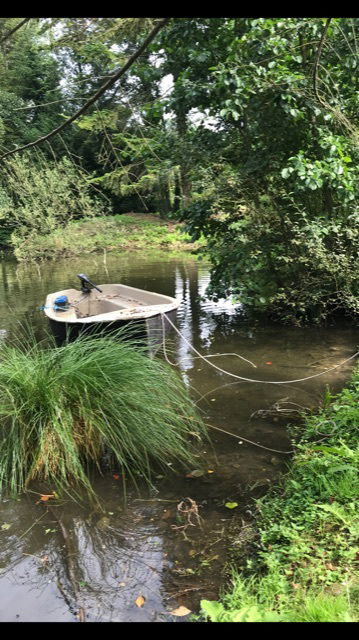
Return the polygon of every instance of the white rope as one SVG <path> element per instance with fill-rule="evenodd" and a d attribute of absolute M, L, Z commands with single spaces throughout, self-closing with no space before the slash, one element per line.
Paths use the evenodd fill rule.
<path fill-rule="evenodd" d="M 285 451 L 273 449 L 247 439 L 242 436 L 238 436 L 237 434 L 234 434 L 223 429 L 209 424 L 207 424 L 208 427 L 231 436 L 238 439 L 242 442 L 242 440 L 255 446 L 272 452 L 284 454 L 290 454 L 294 453 L 294 450 L 289 451 Z"/>
<path fill-rule="evenodd" d="M 208 358 L 220 357 L 225 356 L 234 356 L 239 358 L 243 360 L 248 363 L 255 368 L 258 366 L 251 361 L 238 354 L 234 353 L 230 353 L 226 352 L 227 353 L 222 353 L 214 354 L 206 356 Z M 165 336 L 164 315 L 166 314 L 161 313 L 162 326 L 163 336 L 163 350 L 166 361 L 173 366 L 179 366 L 179 363 L 174 363 L 170 361 L 167 355 L 166 346 Z M 204 357 L 200 355 L 198 356 L 186 356 L 181 358 L 181 360 L 185 360 L 201 358 Z"/>
<path fill-rule="evenodd" d="M 169 365 L 170 364 L 172 366 L 180 366 L 176 363 L 174 363 L 170 361 L 168 357 L 166 348 L 165 331 L 165 327 L 164 320 L 165 314 L 161 312 L 162 329 L 163 351 L 165 359 Z"/>
<path fill-rule="evenodd" d="M 257 365 L 245 358 L 240 355 L 235 353 L 225 352 L 226 353 L 222 353 L 207 355 L 206 358 L 210 358 L 226 356 L 234 356 L 239 358 L 247 362 L 252 366 L 257 369 Z M 181 358 L 183 359 L 181 360 L 193 359 L 202 358 L 202 356 L 186 356 Z"/>
<path fill-rule="evenodd" d="M 162 324 L 164 328 L 163 318 L 165 317 L 168 322 L 177 333 L 196 354 L 204 361 L 215 369 L 227 375 L 240 380 L 254 383 L 271 384 L 288 384 L 302 382 L 328 373 L 334 370 L 353 359 L 359 355 L 359 350 L 354 354 L 337 365 L 328 369 L 325 371 L 308 376 L 307 377 L 293 380 L 279 381 L 255 380 L 236 375 L 223 369 L 212 363 L 204 356 L 198 352 L 195 348 L 178 329 L 165 313 L 161 313 L 162 319 Z M 165 331 L 163 331 L 163 336 L 164 352 L 165 354 Z M 167 360 L 170 364 L 174 364 L 168 360 Z"/>

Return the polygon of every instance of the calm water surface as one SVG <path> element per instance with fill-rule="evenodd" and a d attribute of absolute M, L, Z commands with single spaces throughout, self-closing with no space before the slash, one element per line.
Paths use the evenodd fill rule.
<path fill-rule="evenodd" d="M 79 605 L 86 611 L 86 621 L 182 621 L 170 613 L 182 604 L 195 613 L 202 598 L 215 599 L 222 581 L 221 572 L 226 561 L 227 535 L 232 525 L 242 522 L 244 527 L 251 522 L 254 498 L 264 493 L 286 467 L 291 456 L 255 446 L 212 429 L 212 444 L 204 448 L 206 474 L 193 479 L 171 473 L 157 477 L 153 490 L 144 489 L 139 493 L 129 492 L 125 506 L 121 486 L 110 470 L 96 484 L 105 512 L 88 511 L 69 502 L 56 509 L 70 536 L 74 569 L 78 578 L 78 597 L 74 599 L 68 580 L 63 537 L 56 517 L 30 493 L 17 501 L 4 499 L 1 503 L 0 524 L 0 621 L 75 621 Z M 211 362 L 238 375 L 263 380 L 292 380 L 323 371 L 350 356 L 357 349 L 357 329 L 349 325 L 303 329 L 249 324 L 239 306 L 228 301 L 210 302 L 204 297 L 209 278 L 207 265 L 189 256 L 172 257 L 162 254 L 127 253 L 121 256 L 91 256 L 48 263 L 38 266 L 20 266 L 10 260 L 1 262 L 0 297 L 0 340 L 18 332 L 20 322 L 30 324 L 39 340 L 46 336 L 47 322 L 39 308 L 49 292 L 78 286 L 77 273 L 85 273 L 98 284 L 121 283 L 176 297 L 182 300 L 177 316 L 177 325 L 185 337 L 203 354 L 238 353 L 255 364 L 256 368 L 234 356 L 215 357 Z M 185 340 L 175 335 L 171 337 L 171 358 L 179 364 L 183 376 L 207 423 L 274 450 L 289 451 L 291 447 L 286 431 L 287 418 L 283 409 L 318 406 L 326 386 L 338 391 L 349 377 L 353 361 L 334 371 L 304 382 L 279 386 L 239 382 L 211 368 L 193 354 Z M 180 509 L 190 510 L 184 520 L 177 518 Z M 229 501 L 239 506 L 231 511 L 223 505 Z M 139 595 L 145 600 L 142 607 L 135 605 Z"/>

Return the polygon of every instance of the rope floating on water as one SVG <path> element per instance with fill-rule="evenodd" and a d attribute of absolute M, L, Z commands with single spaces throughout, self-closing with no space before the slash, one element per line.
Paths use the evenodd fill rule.
<path fill-rule="evenodd" d="M 290 384 L 304 381 L 324 375 L 338 368 L 353 359 L 359 355 L 359 350 L 351 356 L 340 363 L 322 372 L 318 373 L 302 378 L 293 380 L 279 381 L 256 380 L 237 375 L 227 371 L 210 362 L 207 357 L 203 356 L 187 339 L 179 330 L 175 325 L 168 317 L 165 313 L 161 313 L 162 321 L 162 325 L 164 328 L 164 317 L 167 321 L 177 333 L 193 351 L 201 359 L 212 367 L 220 372 L 239 380 L 255 383 L 280 385 L 281 384 Z M 165 347 L 165 331 L 163 331 L 163 341 L 165 357 L 168 362 L 174 366 L 179 366 L 173 364 L 167 359 Z"/>
<path fill-rule="evenodd" d="M 285 451 L 273 449 L 247 439 L 245 437 L 234 434 L 223 429 L 209 424 L 207 424 L 207 426 L 218 431 L 226 434 L 238 439 L 242 442 L 242 440 L 255 446 L 266 450 L 269 451 L 282 454 L 290 454 L 294 453 L 294 450 L 289 451 Z"/>
<path fill-rule="evenodd" d="M 199 353 L 191 343 L 185 337 L 168 317 L 165 313 L 161 313 L 162 326 L 163 330 L 163 349 L 166 361 L 173 366 L 179 366 L 178 363 L 172 363 L 168 358 L 166 349 L 165 334 L 165 330 L 164 317 L 176 332 L 197 355 L 201 359 L 218 371 L 242 381 L 266 384 L 288 384 L 305 381 L 325 374 L 336 369 L 353 359 L 359 355 L 359 351 L 358 351 L 342 362 L 327 370 L 301 379 L 285 381 L 269 381 L 249 379 L 229 372 L 215 365 L 207 359 L 212 356 L 206 357 Z M 209 427 L 220 432 L 224 433 L 237 439 L 248 443 L 268 451 L 283 454 L 290 454 L 294 453 L 294 450 L 287 451 L 277 450 L 254 442 L 242 436 L 235 434 L 213 425 L 206 425 Z M 223 355 L 236 355 L 250 364 L 255 367 L 253 363 L 237 354 L 227 353 L 222 354 L 215 354 L 216 356 Z M 200 399 L 201 400 L 208 394 L 204 394 Z"/>

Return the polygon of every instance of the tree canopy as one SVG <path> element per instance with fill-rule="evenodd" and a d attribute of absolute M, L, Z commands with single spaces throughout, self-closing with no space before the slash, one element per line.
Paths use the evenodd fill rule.
<path fill-rule="evenodd" d="M 8 223 L 9 234 L 17 225 L 9 222 L 9 172 L 16 158 L 6 153 L 33 143 L 72 119 L 72 123 L 43 143 L 32 147 L 34 170 L 43 171 L 43 156 L 51 163 L 70 162 L 86 185 L 109 198 L 116 214 L 131 210 L 154 212 L 183 221 L 194 238 L 206 237 L 206 253 L 212 264 L 210 292 L 214 297 L 232 293 L 250 307 L 286 322 L 321 321 L 337 310 L 355 315 L 358 311 L 358 207 L 356 202 L 358 151 L 358 98 L 359 18 L 237 18 L 170 18 L 165 24 L 161 18 L 44 18 L 38 19 L 4 18 L 0 19 L 0 147 L 4 157 L 0 196 L 0 217 Z M 18 155 L 16 167 L 30 158 Z M 127 70 L 112 82 L 121 67 Z M 139 50 L 136 60 L 125 66 Z"/>

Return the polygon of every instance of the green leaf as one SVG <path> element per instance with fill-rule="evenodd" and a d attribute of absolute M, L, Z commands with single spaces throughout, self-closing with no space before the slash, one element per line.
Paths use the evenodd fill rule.
<path fill-rule="evenodd" d="M 232 620 L 234 622 L 278 622 L 282 620 L 282 617 L 278 613 L 271 611 L 262 611 L 259 606 L 255 606 L 245 607 L 238 612 L 234 616 Z"/>
<path fill-rule="evenodd" d="M 219 622 L 221 615 L 225 612 L 224 608 L 222 604 L 216 601 L 202 600 L 200 604 L 202 612 L 209 618 L 211 622 Z"/>
<path fill-rule="evenodd" d="M 11 526 L 11 522 L 10 524 L 8 523 L 4 523 L 1 527 L 2 530 L 8 530 Z"/>
<path fill-rule="evenodd" d="M 224 506 L 229 509 L 233 509 L 239 506 L 238 503 L 234 502 L 226 502 Z"/>
<path fill-rule="evenodd" d="M 331 514 L 344 523 L 346 526 L 350 526 L 351 524 L 349 515 L 345 513 L 344 509 L 338 505 L 321 504 L 317 504 L 314 506 L 322 510 Z"/>
<path fill-rule="evenodd" d="M 331 454 L 333 453 L 340 456 L 347 457 L 348 457 L 348 452 L 345 450 L 341 449 L 337 447 L 331 447 L 324 445 L 319 445 L 311 447 L 313 451 L 321 451 L 325 454 Z"/>

